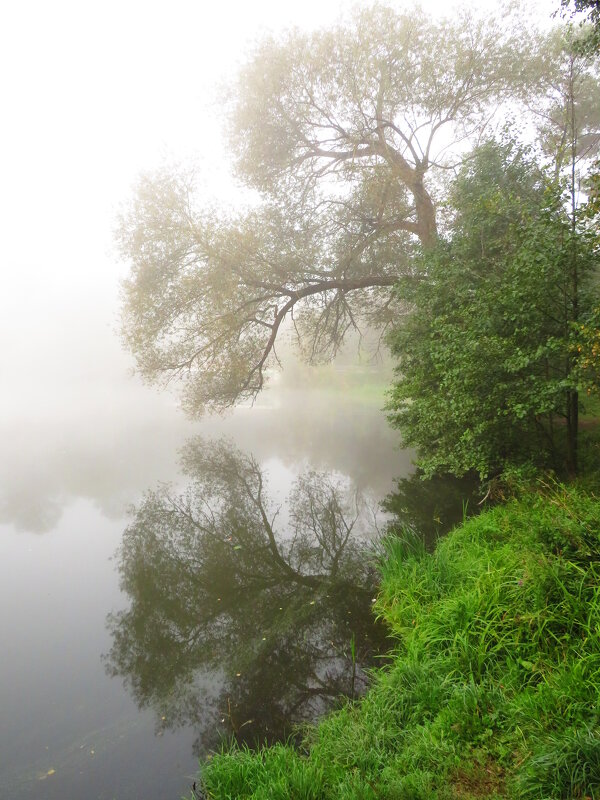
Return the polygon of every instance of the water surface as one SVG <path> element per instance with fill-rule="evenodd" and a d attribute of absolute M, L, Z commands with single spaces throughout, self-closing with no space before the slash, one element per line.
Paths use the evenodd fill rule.
<path fill-rule="evenodd" d="M 295 528 L 286 498 L 298 476 L 311 471 L 326 473 L 352 496 L 355 489 L 374 502 L 393 488 L 393 478 L 410 473 L 412 456 L 399 450 L 377 403 L 358 401 L 326 391 L 293 390 L 226 417 L 190 424 L 170 404 L 129 404 L 101 398 L 93 409 L 61 415 L 54 408 L 33 418 L 16 413 L 2 432 L 5 441 L 0 498 L 0 631 L 4 652 L 0 674 L 0 797 L 10 800 L 25 798 L 174 798 L 189 789 L 198 760 L 225 733 L 247 740 L 274 739 L 287 734 L 292 723 L 317 716 L 341 694 L 357 695 L 364 685 L 364 668 L 385 644 L 369 612 L 375 575 L 359 554 L 369 536 L 365 525 L 359 523 L 343 546 L 321 531 L 330 554 L 315 546 L 315 530 Z M 227 517 L 231 524 L 202 571 L 192 539 L 183 547 L 181 519 L 169 528 L 148 498 L 180 498 L 211 477 L 198 475 L 188 457 L 187 474 L 181 471 L 180 450 L 199 435 L 212 440 L 227 436 L 244 457 L 251 453 L 266 479 L 270 514 L 282 506 L 274 524 L 284 567 L 264 544 L 264 532 L 251 519 Z M 153 530 L 165 533 L 155 550 L 133 544 L 140 514 L 156 512 Z M 179 557 L 167 567 L 164 546 L 178 540 Z M 217 614 L 208 602 L 229 603 L 228 613 Z M 226 513 L 227 496 L 219 502 L 215 493 L 213 506 Z M 217 580 L 209 589 L 200 580 L 211 572 Z M 225 542 L 234 529 L 241 541 Z"/>

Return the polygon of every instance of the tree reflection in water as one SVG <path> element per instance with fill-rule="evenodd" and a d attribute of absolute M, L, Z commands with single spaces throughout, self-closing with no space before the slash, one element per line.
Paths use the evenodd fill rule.
<path fill-rule="evenodd" d="M 393 517 L 388 533 L 409 531 L 421 538 L 427 549 L 432 550 L 439 538 L 447 533 L 465 517 L 475 515 L 481 511 L 482 485 L 476 473 L 468 473 L 460 478 L 449 474 L 438 474 L 427 479 L 418 471 L 409 477 L 398 480 L 396 490 L 387 496 L 382 505 L 385 511 Z"/>
<path fill-rule="evenodd" d="M 342 696 L 354 696 L 365 688 L 365 669 L 386 647 L 386 631 L 374 620 L 371 608 L 377 577 L 369 552 L 371 533 L 364 502 L 350 487 L 323 474 L 308 472 L 298 478 L 284 508 L 277 508 L 267 494 L 265 477 L 256 461 L 225 443 L 195 439 L 188 445 L 181 460 L 190 484 L 179 493 L 166 486 L 145 495 L 125 532 L 119 554 L 120 582 L 130 601 L 129 609 L 108 616 L 113 645 L 105 660 L 109 674 L 123 678 L 140 707 L 153 707 L 160 728 L 190 725 L 197 731 L 196 752 L 213 747 L 224 734 L 245 742 L 274 741 L 287 736 L 295 723 L 314 718 Z"/>

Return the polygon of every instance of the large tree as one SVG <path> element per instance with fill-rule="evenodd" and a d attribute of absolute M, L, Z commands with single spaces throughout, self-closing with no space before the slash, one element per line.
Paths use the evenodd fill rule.
<path fill-rule="evenodd" d="M 456 216 L 446 236 L 420 259 L 421 281 L 400 284 L 398 290 L 412 300 L 414 311 L 393 337 L 393 350 L 400 359 L 399 378 L 390 400 L 391 420 L 401 430 L 406 444 L 418 447 L 421 467 L 429 474 L 444 470 L 459 475 L 476 468 L 482 478 L 494 475 L 508 464 L 531 461 L 573 473 L 577 467 L 577 385 L 572 348 L 575 322 L 590 309 L 594 292 L 588 281 L 596 262 L 592 237 L 578 225 L 574 229 L 559 188 L 532 159 L 510 143 L 500 146 L 490 142 L 476 151 L 451 190 Z"/>
<path fill-rule="evenodd" d="M 125 285 L 124 335 L 144 376 L 151 380 L 185 377 L 185 399 L 191 411 L 226 407 L 243 398 L 254 398 L 264 384 L 266 370 L 276 362 L 275 344 L 285 319 L 291 317 L 306 358 L 312 360 L 334 356 L 348 330 L 362 322 L 385 327 L 395 311 L 391 288 L 400 275 L 410 275 L 414 252 L 434 245 L 440 221 L 436 210 L 446 170 L 466 151 L 465 143 L 480 133 L 501 103 L 531 88 L 532 40 L 523 33 L 465 14 L 453 21 L 436 22 L 417 9 L 403 14 L 377 4 L 333 28 L 310 34 L 291 32 L 282 41 L 264 40 L 240 74 L 230 111 L 231 144 L 240 178 L 258 193 L 259 201 L 244 212 L 226 214 L 195 209 L 192 176 L 166 171 L 141 179 L 130 211 L 123 216 L 119 237 L 124 254 L 131 264 L 131 276 Z"/>

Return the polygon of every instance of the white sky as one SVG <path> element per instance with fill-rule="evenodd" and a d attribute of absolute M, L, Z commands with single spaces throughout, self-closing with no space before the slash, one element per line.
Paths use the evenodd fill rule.
<path fill-rule="evenodd" d="M 219 84 L 233 74 L 256 36 L 292 25 L 311 27 L 328 23 L 356 3 L 323 0 L 224 2 L 124 0 L 92 3 L 79 0 L 12 0 L 0 15 L 0 211 L 3 224 L 0 240 L 1 287 L 0 298 L 0 425 L 18 407 L 42 414 L 48 391 L 62 395 L 65 386 L 116 380 L 125 375 L 128 361 L 115 335 L 118 283 L 125 270 L 111 250 L 112 228 L 119 203 L 125 201 L 136 174 L 169 159 L 199 154 L 207 159 L 217 182 L 225 156 L 219 145 L 219 121 L 214 102 Z M 424 8 L 447 13 L 459 3 L 452 0 L 424 0 Z M 550 15 L 558 3 L 540 0 L 540 15 Z"/>

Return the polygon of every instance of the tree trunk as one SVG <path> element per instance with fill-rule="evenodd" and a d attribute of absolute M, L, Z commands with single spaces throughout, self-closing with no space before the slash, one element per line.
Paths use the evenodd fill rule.
<path fill-rule="evenodd" d="M 573 477 L 577 475 L 578 461 L 578 392 L 572 389 L 567 396 L 567 469 L 570 476 Z"/>
<path fill-rule="evenodd" d="M 574 80 L 575 58 L 571 55 L 569 81 L 569 95 L 568 102 L 570 122 L 570 155 L 571 159 L 570 170 L 571 230 L 571 318 L 569 322 L 578 322 L 578 294 L 579 290 L 578 267 L 578 258 L 576 241 L 577 219 L 576 174 L 577 150 L 577 131 L 575 109 L 575 93 Z M 578 417 L 579 406 L 578 393 L 576 389 L 571 389 L 567 395 L 567 467 L 570 475 L 574 477 L 577 473 Z M 571 359 L 569 365 L 569 374 L 572 370 L 574 359 Z"/>
<path fill-rule="evenodd" d="M 421 181 L 410 188 L 411 189 L 415 202 L 417 221 L 419 231 L 418 235 L 422 245 L 426 249 L 431 248 L 435 243 L 437 239 L 437 227 L 435 207 L 431 198 Z"/>

